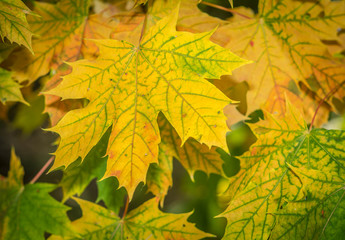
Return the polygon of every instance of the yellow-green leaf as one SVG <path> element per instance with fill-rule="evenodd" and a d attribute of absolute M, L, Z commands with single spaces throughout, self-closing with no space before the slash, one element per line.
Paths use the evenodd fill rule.
<path fill-rule="evenodd" d="M 157 115 L 161 111 L 171 123 L 179 135 L 183 144 L 190 136 L 209 146 L 215 145 L 226 149 L 225 133 L 227 129 L 222 109 L 231 101 L 204 78 L 218 78 L 223 74 L 231 74 L 231 70 L 248 63 L 229 51 L 209 41 L 212 32 L 197 34 L 175 31 L 177 11 L 160 21 L 147 32 L 138 47 L 126 42 L 114 40 L 101 40 L 95 41 L 101 51 L 99 57 L 95 61 L 83 60 L 71 64 L 73 70 L 71 74 L 65 76 L 61 84 L 48 93 L 67 99 L 87 98 L 90 102 L 85 108 L 71 111 L 51 130 L 61 135 L 61 141 L 55 154 L 56 158 L 53 169 L 63 165 L 67 166 L 79 157 L 83 159 L 90 150 L 99 140 L 108 128 L 113 125 L 110 137 L 107 151 L 108 159 L 107 170 L 104 177 L 113 176 L 117 177 L 121 186 L 125 186 L 131 198 L 138 183 L 144 181 L 149 164 L 157 161 L 160 138 L 157 122 Z"/>
<path fill-rule="evenodd" d="M 23 45 L 33 53 L 33 50 L 31 44 L 32 33 L 30 29 L 29 25 L 26 19 L 26 15 L 31 13 L 30 9 L 20 0 L 2 0 L 0 3 L 0 35 L 3 41 L 5 37 L 12 43 L 15 42 L 19 44 L 19 45 Z"/>
<path fill-rule="evenodd" d="M 72 223 L 75 230 L 80 234 L 81 238 L 64 238 L 68 240 L 76 239 L 87 239 L 91 240 L 106 239 L 117 239 L 122 240 L 129 239 L 133 240 L 150 239 L 178 239 L 185 240 L 200 239 L 210 235 L 199 230 L 192 224 L 187 221 L 189 214 L 174 214 L 161 212 L 158 208 L 158 203 L 153 199 L 146 202 L 130 212 L 121 220 L 115 213 L 100 206 L 94 203 L 79 199 L 75 199 L 81 207 L 83 214 L 82 218 L 78 219 Z M 48 240 L 57 240 L 62 238 L 57 237 L 53 237 Z"/>
<path fill-rule="evenodd" d="M 12 73 L 2 68 L 0 68 L 0 101 L 5 104 L 8 101 L 19 101 L 28 104 L 24 99 L 20 90 L 21 86 L 12 79 Z"/>
<path fill-rule="evenodd" d="M 273 239 L 341 239 L 342 236 L 345 229 L 344 220 L 344 210 L 345 178 L 333 174 L 329 174 L 328 172 L 310 169 L 304 167 L 296 168 L 292 167 L 293 171 L 297 172 L 303 183 L 309 183 L 305 185 L 306 197 L 298 201 L 294 201 L 290 202 L 280 210 L 275 213 L 277 223 L 271 235 Z M 329 137 L 334 138 L 332 132 Z"/>
<path fill-rule="evenodd" d="M 222 215 L 226 217 L 228 221 L 224 239 L 267 239 L 271 234 L 272 228 L 274 236 L 291 236 L 283 239 L 313 239 L 313 232 L 322 232 L 323 215 L 308 215 L 310 210 L 321 204 L 336 190 L 344 186 L 345 166 L 345 132 L 336 130 L 314 129 L 309 131 L 301 115 L 288 104 L 286 118 L 279 119 L 267 114 L 268 120 L 253 126 L 258 139 L 248 152 L 241 157 L 241 170 L 231 181 L 228 193 L 232 198 L 227 209 Z M 297 213 L 290 207 L 299 205 Z M 292 231 L 286 234 L 282 231 Z M 277 216 L 281 219 L 277 223 Z M 300 225 L 299 221 L 305 221 Z"/>

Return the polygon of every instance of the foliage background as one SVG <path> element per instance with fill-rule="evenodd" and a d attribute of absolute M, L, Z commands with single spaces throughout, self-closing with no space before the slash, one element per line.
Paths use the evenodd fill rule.
<path fill-rule="evenodd" d="M 43 96 L 35 96 L 30 99 L 27 98 L 31 92 L 38 92 L 42 87 L 41 82 L 37 81 L 23 90 L 24 95 L 31 106 L 29 107 L 20 103 L 11 104 L 8 113 L 7 119 L 0 119 L 0 174 L 6 176 L 9 168 L 9 162 L 11 149 L 14 145 L 17 154 L 21 159 L 25 172 L 24 182 L 26 183 L 30 181 L 49 158 L 49 154 L 55 151 L 54 143 L 56 136 L 52 133 L 41 130 L 49 126 L 49 122 L 47 114 L 43 114 L 44 104 Z M 207 232 L 215 234 L 220 238 L 224 233 L 226 222 L 225 218 L 213 218 L 225 210 L 227 199 L 218 198 L 217 194 L 222 190 L 224 186 L 222 177 L 218 175 L 212 174 L 208 177 L 205 172 L 197 171 L 194 176 L 194 181 L 191 180 L 187 172 L 178 161 L 174 160 L 173 185 L 165 199 L 163 211 L 178 213 L 194 211 L 189 220 L 195 223 L 198 228 Z M 235 175 L 240 168 L 239 160 L 235 157 L 242 154 L 256 140 L 246 123 L 239 123 L 233 126 L 233 131 L 227 135 L 229 151 L 233 157 L 223 154 L 224 165 L 223 168 L 228 177 Z M 137 190 L 134 196 L 133 202 L 130 203 L 129 209 L 134 208 L 154 195 L 146 193 L 146 189 L 142 184 Z M 231 17 L 231 14 L 205 5 L 200 4 L 199 8 L 203 11 L 220 18 L 225 19 Z M 94 180 L 87 188 L 81 197 L 94 202 L 97 200 L 97 187 Z M 57 183 L 61 180 L 62 175 L 61 171 L 56 171 L 41 177 L 39 181 Z M 66 203 L 73 208 L 68 213 L 71 219 L 79 218 L 81 213 L 77 205 L 72 199 Z M 246 0 L 240 1 L 234 0 L 234 6 L 244 6 L 252 8 L 257 13 L 257 1 Z M 343 120 L 341 116 L 331 113 L 328 126 L 335 124 L 339 125 Z M 208 2 L 229 8 L 229 2 L 225 0 L 208 0 Z M 62 197 L 61 188 L 51 193 L 59 201 Z M 253 117 L 253 122 L 263 115 L 259 110 Z M 29 6 L 31 1 L 26 1 Z M 0 108 L 4 106 L 0 102 Z M 24 92 L 28 92 L 27 97 Z"/>

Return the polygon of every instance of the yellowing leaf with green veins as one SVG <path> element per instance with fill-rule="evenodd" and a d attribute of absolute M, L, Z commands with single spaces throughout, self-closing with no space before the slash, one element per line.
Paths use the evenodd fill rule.
<path fill-rule="evenodd" d="M 234 77 L 239 81 L 248 81 L 249 89 L 247 96 L 248 108 L 248 114 L 259 108 L 265 103 L 269 103 L 267 110 L 272 113 L 277 112 L 281 114 L 285 113 L 285 93 L 294 95 L 288 84 L 290 80 L 295 82 L 297 87 L 299 80 L 309 85 L 312 90 L 317 93 L 320 98 L 324 97 L 331 91 L 342 83 L 345 72 L 344 65 L 333 58 L 328 52 L 327 48 L 320 40 L 337 40 L 337 30 L 345 26 L 345 20 L 344 1 L 294 1 L 272 0 L 261 0 L 259 4 L 259 12 L 256 16 L 238 17 L 229 24 L 218 29 L 215 39 L 220 38 L 223 42 L 227 42 L 226 46 L 240 56 L 254 61 L 256 63 L 234 72 Z M 342 98 L 345 89 L 344 84 L 334 97 Z M 311 119 L 312 115 L 306 115 L 307 121 Z"/>
<path fill-rule="evenodd" d="M 57 68 L 64 61 L 73 61 L 78 59 L 80 54 L 84 30 L 85 32 L 85 23 L 88 16 L 89 0 L 61 0 L 56 4 L 52 4 L 40 2 L 35 2 L 35 10 L 36 15 L 28 17 L 28 21 L 33 31 L 37 36 L 32 45 L 35 55 L 24 50 L 16 52 L 12 57 L 14 64 L 10 67 L 14 72 L 14 76 L 18 81 L 23 82 L 27 80 L 31 83 L 39 77 L 48 73 L 51 68 Z"/>
<path fill-rule="evenodd" d="M 287 230 L 287 226 L 299 225 L 298 221 L 305 221 L 302 225 L 298 226 L 289 233 L 292 239 L 301 239 L 295 235 L 297 227 L 299 236 L 309 236 L 304 239 L 312 239 L 309 230 L 309 224 L 319 231 L 324 219 L 320 214 L 316 220 L 313 215 L 308 215 L 308 210 L 325 201 L 331 193 L 344 186 L 345 166 L 345 132 L 336 130 L 314 129 L 309 131 L 302 116 L 288 104 L 286 118 L 279 119 L 267 113 L 267 120 L 252 126 L 258 139 L 248 152 L 241 157 L 241 171 L 231 179 L 227 194 L 232 197 L 228 207 L 222 215 L 228 220 L 224 239 L 266 239 L 278 229 Z M 290 206 L 302 202 L 299 208 L 300 218 L 289 216 Z M 283 220 L 277 223 L 277 216 Z M 303 203 L 307 197 L 308 204 Z M 278 230 L 278 235 L 284 230 Z"/>
<path fill-rule="evenodd" d="M 71 64 L 73 70 L 71 74 L 67 75 L 59 86 L 47 93 L 60 96 L 64 99 L 76 99 L 85 98 L 90 101 L 86 108 L 70 111 L 57 125 L 50 129 L 61 136 L 60 144 L 55 154 L 56 158 L 53 169 L 62 166 L 67 166 L 80 157 L 84 159 L 86 155 L 99 140 L 108 128 L 112 125 L 112 132 L 110 136 L 107 152 L 108 158 L 107 169 L 104 177 L 115 176 L 119 179 L 120 186 L 125 186 L 131 198 L 138 183 L 145 180 L 147 170 L 150 163 L 157 162 L 158 152 L 158 146 L 160 139 L 157 118 L 159 112 L 163 113 L 175 129 L 183 144 L 190 136 L 209 146 L 215 145 L 226 149 L 225 133 L 227 129 L 222 109 L 231 101 L 216 88 L 204 78 L 218 78 L 223 74 L 231 74 L 232 70 L 243 65 L 247 62 L 228 51 L 209 41 L 212 32 L 197 34 L 175 31 L 177 15 L 177 11 L 160 21 L 147 32 L 138 47 L 126 42 L 114 40 L 101 40 L 95 41 L 100 50 L 100 56 L 95 60 L 82 60 Z"/>
<path fill-rule="evenodd" d="M 309 182 L 305 189 L 306 197 L 299 201 L 290 202 L 280 210 L 275 213 L 277 224 L 270 236 L 274 239 L 342 239 L 345 228 L 344 221 L 344 211 L 345 203 L 344 199 L 345 191 L 345 180 L 343 176 L 339 176 L 318 170 L 308 169 L 304 167 L 292 168 L 298 175 L 301 179 L 302 182 Z"/>
<path fill-rule="evenodd" d="M 154 199 L 148 201 L 131 211 L 122 219 L 118 217 L 115 213 L 94 203 L 79 199 L 75 199 L 80 206 L 83 212 L 83 216 L 72 223 L 72 225 L 76 231 L 80 234 L 81 238 L 64 238 L 67 240 L 87 239 L 91 240 L 106 239 L 115 239 L 122 240 L 129 239 L 133 240 L 150 239 L 173 239 L 188 240 L 199 239 L 210 236 L 210 235 L 199 230 L 192 224 L 187 221 L 189 214 L 174 214 L 161 212 L 158 208 L 158 205 Z M 53 236 L 48 240 L 57 240 L 62 238 Z"/>
<path fill-rule="evenodd" d="M 20 90 L 21 86 L 12 79 L 12 73 L 2 68 L 0 68 L 0 101 L 5 104 L 8 101 L 19 101 L 24 103 L 27 104 L 27 103 L 24 99 Z"/>
<path fill-rule="evenodd" d="M 77 236 L 69 225 L 70 222 L 66 214 L 68 207 L 60 203 L 51 197 L 49 193 L 58 187 L 52 184 L 39 183 L 23 185 L 23 181 L 24 171 L 19 159 L 15 154 L 13 149 L 11 155 L 10 168 L 7 179 L 1 176 L 0 181 L 0 238 L 4 240 L 33 240 L 31 239 L 43 240 L 45 231 L 62 236 Z"/>
<path fill-rule="evenodd" d="M 30 14 L 31 12 L 29 8 L 20 0 L 2 0 L 0 3 L 0 35 L 2 39 L 7 38 L 11 43 L 15 42 L 26 47 L 33 54 L 33 50 L 31 44 L 31 39 L 33 34 L 28 23 L 26 18 L 26 14 Z"/>

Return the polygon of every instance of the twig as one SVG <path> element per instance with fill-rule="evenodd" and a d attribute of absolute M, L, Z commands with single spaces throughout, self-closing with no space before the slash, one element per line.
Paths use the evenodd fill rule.
<path fill-rule="evenodd" d="M 228 12 L 232 13 L 247 19 L 251 19 L 252 18 L 248 16 L 238 12 L 234 10 L 223 7 L 212 3 L 201 1 L 200 4 L 202 4 L 215 8 Z"/>
<path fill-rule="evenodd" d="M 52 156 L 40 170 L 34 177 L 30 182 L 31 184 L 35 183 L 38 179 L 43 173 L 47 168 L 53 161 L 55 157 L 56 156 Z"/>
<path fill-rule="evenodd" d="M 316 116 L 322 104 L 330 97 L 334 94 L 344 85 L 345 81 L 344 79 L 344 81 L 339 84 L 339 85 L 334 88 L 320 101 L 318 106 L 317 107 L 314 114 L 309 128 L 309 133 L 312 129 L 312 127 L 314 123 Z"/>
<path fill-rule="evenodd" d="M 127 213 L 128 209 L 129 202 L 129 198 L 127 195 L 126 203 L 123 215 L 122 214 L 122 219 L 124 219 Z"/>

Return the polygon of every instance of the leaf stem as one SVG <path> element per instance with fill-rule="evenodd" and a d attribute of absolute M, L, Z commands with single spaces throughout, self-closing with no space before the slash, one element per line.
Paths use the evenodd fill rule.
<path fill-rule="evenodd" d="M 237 15 L 247 19 L 252 19 L 252 18 L 248 16 L 238 12 L 232 9 L 227 8 L 211 3 L 203 1 L 201 1 L 200 4 L 202 4 L 215 8 Z"/>
<path fill-rule="evenodd" d="M 316 116 L 318 112 L 321 107 L 322 104 L 330 97 L 337 92 L 340 88 L 341 87 L 344 85 L 345 81 L 345 80 L 343 81 L 337 86 L 332 89 L 324 98 L 320 100 L 319 104 L 316 109 L 314 114 L 309 128 L 309 133 L 312 129 L 312 127 L 314 123 Z"/>
<path fill-rule="evenodd" d="M 52 162 L 54 160 L 55 156 L 52 156 L 46 163 L 33 178 L 30 182 L 30 184 L 31 184 L 35 183 L 38 179 L 48 167 Z"/>
<path fill-rule="evenodd" d="M 129 198 L 127 195 L 126 202 L 126 203 L 123 215 L 122 214 L 122 219 L 124 219 L 127 213 L 129 204 Z"/>

